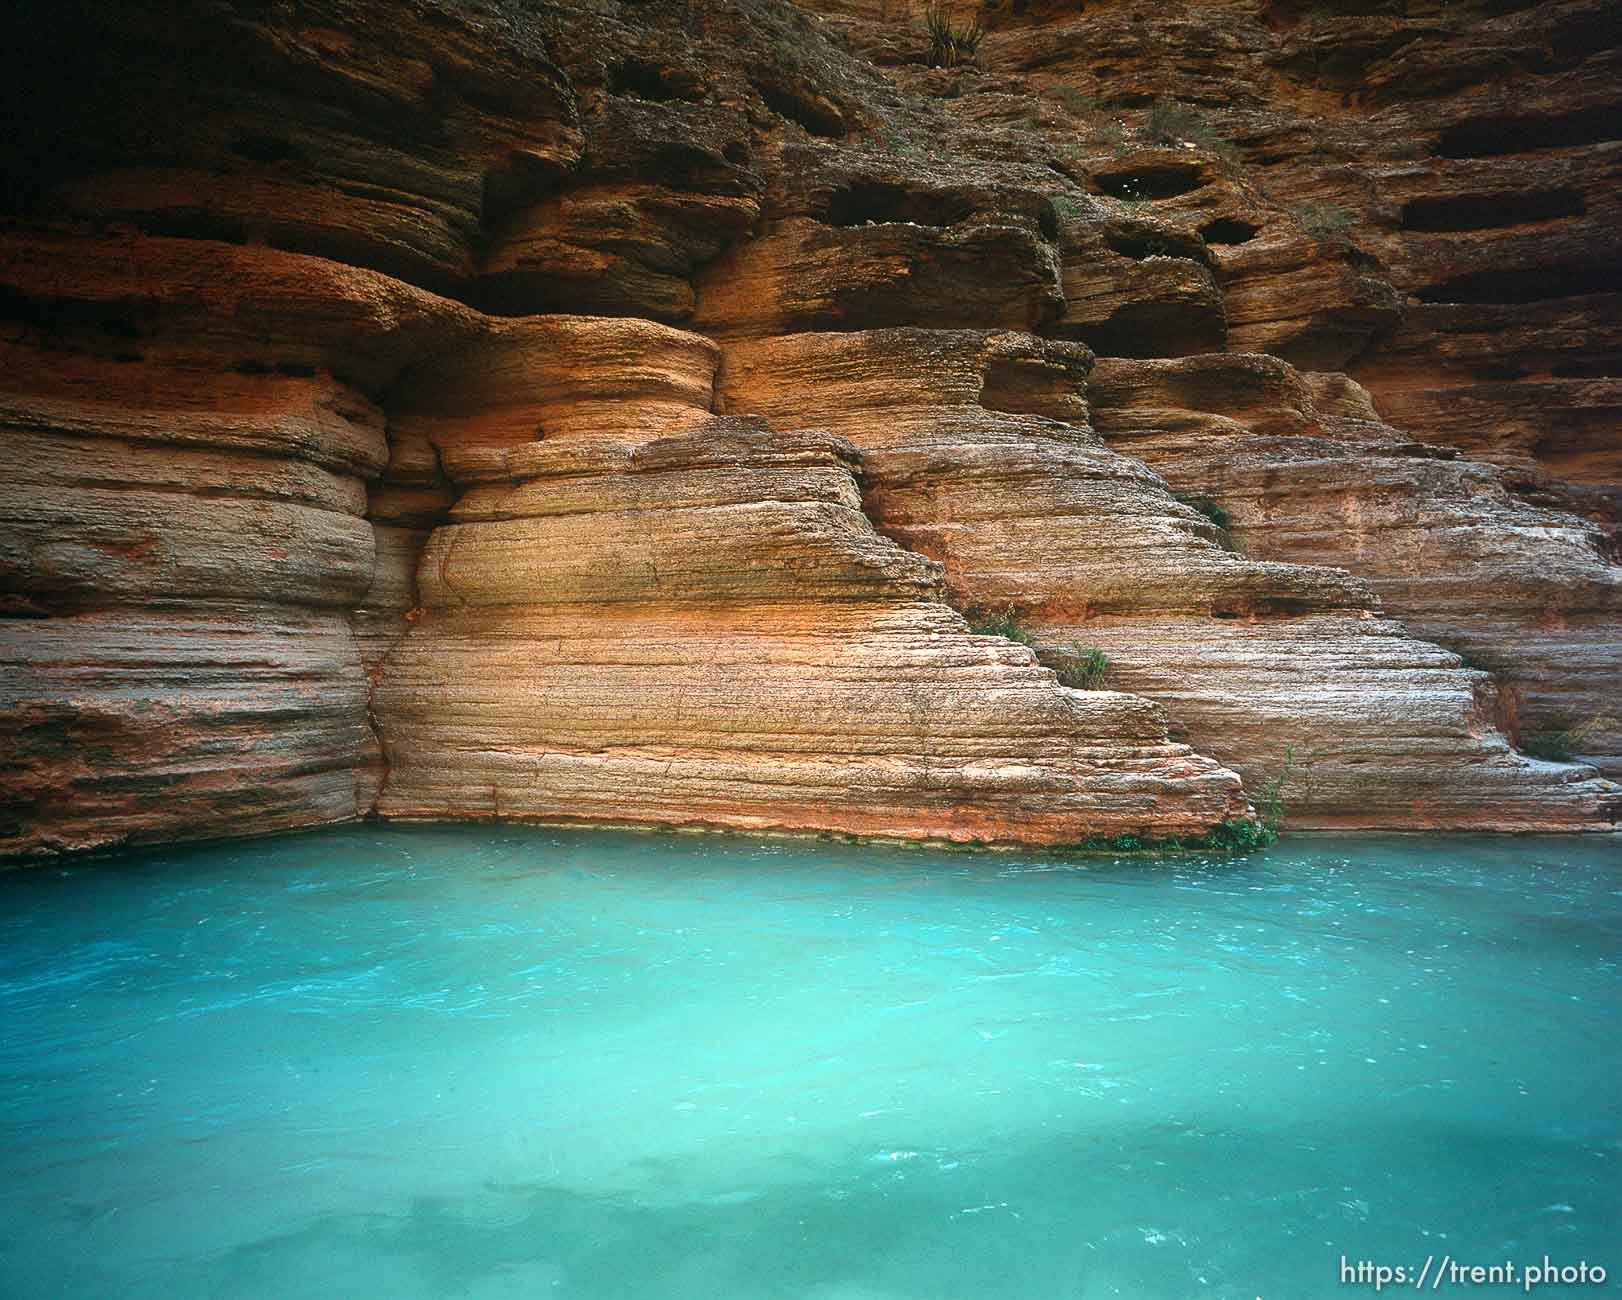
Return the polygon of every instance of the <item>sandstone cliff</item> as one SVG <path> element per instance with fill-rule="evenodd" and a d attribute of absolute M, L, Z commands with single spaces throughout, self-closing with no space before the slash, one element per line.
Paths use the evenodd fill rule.
<path fill-rule="evenodd" d="M 527 3 L 516 0 L 17 6 L 8 17 L 4 215 L 0 215 L 0 422 L 14 469 L 0 501 L 0 856 L 276 829 L 371 813 L 812 830 L 1009 844 L 1206 835 L 1294 756 L 1287 801 L 1296 826 L 1601 830 L 1622 808 L 1619 633 L 1614 14 L 1606 3 L 1361 5 L 1349 16 L 1293 4 L 986 3 L 976 59 L 945 69 L 903 0 Z M 1054 674 L 1090 648 L 1109 653 L 1107 689 L 1070 689 Z M 999 611 L 1033 646 L 973 632 L 956 609 Z"/>

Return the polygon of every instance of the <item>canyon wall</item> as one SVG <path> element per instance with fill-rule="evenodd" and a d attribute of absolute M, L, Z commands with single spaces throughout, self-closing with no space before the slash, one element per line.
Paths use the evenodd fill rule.
<path fill-rule="evenodd" d="M 1622 581 L 1618 577 L 1615 16 L 1603 2 L 1360 5 L 1350 14 L 1291 4 L 969 3 L 986 27 L 973 61 L 948 69 L 902 0 L 621 2 L 534 7 L 513 0 L 105 5 L 25 3 L 9 13 L 0 256 L 0 424 L 14 467 L 0 502 L 0 857 L 283 829 L 368 814 L 833 832 L 1010 845 L 1199 838 L 1246 822 L 1247 799 L 1283 773 L 1292 827 L 1610 830 L 1622 811 Z"/>

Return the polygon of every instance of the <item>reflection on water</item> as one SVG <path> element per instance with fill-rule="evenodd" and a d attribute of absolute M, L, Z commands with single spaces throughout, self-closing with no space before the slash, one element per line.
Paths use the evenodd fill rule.
<path fill-rule="evenodd" d="M 1295 838 L 1255 858 L 1097 859 L 944 853 L 731 838 L 423 826 L 347 828 L 225 847 L 175 850 L 0 879 L 0 1293 L 8 1296 L 773 1297 L 837 1300 L 1331 1295 L 1343 1255 L 1418 1265 L 1432 1250 L 1469 1262 L 1584 1258 L 1611 1268 L 1622 1197 L 1621 1035 L 1622 858 L 1614 839 Z"/>

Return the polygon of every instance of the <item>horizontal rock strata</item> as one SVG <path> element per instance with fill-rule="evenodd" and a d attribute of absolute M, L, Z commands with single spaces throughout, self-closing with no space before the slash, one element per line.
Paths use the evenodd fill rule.
<path fill-rule="evenodd" d="M 389 656 L 375 702 L 391 770 L 379 807 L 386 815 L 487 815 L 763 829 L 818 829 L 913 838 L 1034 843 L 1073 842 L 1094 834 L 1198 834 L 1245 808 L 1233 774 L 1167 740 L 1159 710 L 1134 696 L 1064 690 L 1023 646 L 967 634 L 960 616 L 934 602 L 940 569 L 873 533 L 861 511 L 851 448 L 829 435 L 775 435 L 759 425 L 716 420 L 688 436 L 635 444 L 569 439 L 512 448 L 503 459 L 500 482 L 474 482 L 426 546 L 418 576 L 422 617 Z"/>
<path fill-rule="evenodd" d="M 1575 732 L 1574 754 L 1611 775 L 1618 775 L 1622 721 L 1612 703 L 1622 661 L 1615 630 L 1622 615 L 1622 573 L 1602 555 L 1600 530 L 1571 515 L 1533 507 L 1506 492 L 1496 471 L 1413 442 L 1380 420 L 1364 390 L 1342 376 L 1301 375 L 1273 357 L 1221 356 L 1162 362 L 1108 361 L 1098 365 L 1091 388 L 1097 425 L 1114 446 L 1146 460 L 1184 494 L 1219 505 L 1232 519 L 1231 535 L 1247 554 L 1274 559 L 1330 561 L 1354 567 L 1408 626 L 1464 655 L 1504 687 L 1509 733 L 1516 737 Z"/>
<path fill-rule="evenodd" d="M 0 504 L 0 647 L 5 809 L 0 853 L 14 855 L 267 830 L 351 817 L 368 804 L 374 742 L 366 717 L 367 684 L 348 614 L 372 580 L 375 550 L 365 483 L 387 460 L 383 413 L 361 390 L 332 376 L 349 359 L 363 372 L 380 360 L 354 354 L 352 323 L 322 331 L 318 321 L 369 319 L 380 327 L 358 349 L 388 351 L 387 281 L 313 258 L 219 246 L 200 259 L 195 244 L 131 238 L 100 244 L 50 232 L 0 243 L 0 287 L 37 305 L 34 323 L 9 326 L 0 339 L 0 424 L 14 464 Z M 303 312 L 288 315 L 292 285 Z M 138 314 L 140 327 L 110 328 Z"/>
<path fill-rule="evenodd" d="M 1368 586 L 1339 569 L 1255 559 L 1223 548 L 1221 531 L 1136 462 L 1110 452 L 1083 426 L 1079 386 L 1091 360 L 1072 345 L 1044 344 L 1027 336 L 882 330 L 874 333 L 800 335 L 727 345 L 721 390 L 728 409 L 753 409 L 785 421 L 815 401 L 824 422 L 863 449 L 868 509 L 881 529 L 944 564 L 949 591 L 960 605 L 1009 610 L 1032 631 L 1047 659 L 1060 665 L 1089 648 L 1107 652 L 1114 682 L 1162 702 L 1185 738 L 1239 770 L 1254 790 L 1280 775 L 1288 757 L 1295 775 L 1287 795 L 1293 824 L 1306 826 L 1475 825 L 1499 829 L 1562 828 L 1614 821 L 1619 791 L 1588 768 L 1536 762 L 1514 752 L 1496 727 L 1499 705 L 1489 677 L 1373 614 L 1379 608 Z M 1190 363 L 1109 363 L 1109 376 L 1131 366 L 1188 368 Z M 1486 787 L 1501 791 L 1486 810 L 1479 799 Z M 1262 366 L 1294 374 L 1284 363 L 1266 359 Z M 1018 413 L 986 408 L 1001 401 Z"/>
<path fill-rule="evenodd" d="M 14 468 L 0 501 L 0 857 L 290 827 L 368 813 L 754 827 L 1024 843 L 1205 832 L 1290 765 L 1292 825 L 1586 830 L 1615 824 L 1619 754 L 1618 465 L 1617 34 L 1607 0 L 1329 7 L 1270 0 L 985 4 L 975 59 L 944 67 L 913 0 L 718 0 L 698 6 L 450 0 L 132 5 L 24 0 L 0 59 L 0 425 Z M 972 633 L 942 597 L 982 618 L 1012 614 L 1037 647 Z M 1109 654 L 1108 691 L 1060 687 L 1088 648 Z"/>

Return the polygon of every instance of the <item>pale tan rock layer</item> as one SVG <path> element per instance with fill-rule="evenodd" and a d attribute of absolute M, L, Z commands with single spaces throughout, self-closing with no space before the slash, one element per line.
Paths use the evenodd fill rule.
<path fill-rule="evenodd" d="M 133 283 L 144 263 L 169 291 L 143 301 L 139 360 L 97 354 L 95 341 L 17 329 L 4 412 L 24 469 L 4 501 L 4 573 L 20 618 L 5 621 L 8 839 L 11 854 L 274 829 L 349 816 L 375 805 L 392 815 L 518 815 L 549 819 L 840 831 L 963 841 L 1054 843 L 1101 835 L 1199 835 L 1246 809 L 1237 776 L 1168 739 L 1159 710 L 1135 696 L 1068 692 L 1022 646 L 967 634 L 960 617 L 938 604 L 940 569 L 874 533 L 861 509 L 854 450 L 836 439 L 711 418 L 714 344 L 653 323 L 564 316 L 497 321 L 374 274 L 275 250 L 219 245 L 192 271 L 182 241 L 128 237 L 70 262 L 45 255 L 73 242 L 52 231 L 13 237 L 4 266 L 14 292 L 114 311 L 128 299 L 107 262 Z M 349 373 L 389 408 L 388 443 L 379 404 L 331 374 Z M 286 287 L 296 281 L 309 328 L 287 313 Z"/>
<path fill-rule="evenodd" d="M 1080 416 L 1075 390 L 1088 365 L 1073 347 L 1018 336 L 922 331 L 798 335 L 726 346 L 721 390 L 728 409 L 758 410 L 783 421 L 815 400 L 824 422 L 862 448 L 868 510 L 881 530 L 944 564 L 951 594 L 963 605 L 1015 611 L 1055 663 L 1083 648 L 1103 649 L 1111 658 L 1113 682 L 1162 703 L 1180 735 L 1242 772 L 1252 790 L 1279 776 L 1292 753 L 1291 824 L 1338 828 L 1404 825 L 1557 830 L 1615 820 L 1620 791 L 1589 767 L 1536 762 L 1514 752 L 1496 726 L 1502 708 L 1489 676 L 1375 616 L 1379 603 L 1368 586 L 1339 569 L 1271 561 L 1222 548 L 1223 534 L 1142 466 L 1104 448 L 1090 430 L 1045 416 L 988 410 L 1010 387 L 992 380 L 1016 356 L 1024 363 L 1014 405 Z M 1308 399 L 1308 383 L 1287 364 L 1272 358 L 1220 357 L 1171 362 L 1111 362 L 1089 388 L 1112 401 L 1127 375 L 1212 376 L 1211 388 L 1236 414 L 1265 407 L 1266 387 L 1247 380 L 1258 370 Z M 1222 435 L 1239 425 L 1231 415 L 1194 439 L 1215 465 L 1235 460 Z M 1570 554 L 1592 581 L 1604 583 L 1607 568 L 1579 545 Z M 1146 392 L 1127 416 L 1154 419 Z M 1547 562 L 1558 549 L 1535 540 L 1527 549 Z M 1348 547 L 1317 552 L 1325 560 L 1355 553 Z M 1570 664 L 1560 680 L 1584 689 Z"/>
<path fill-rule="evenodd" d="M 8 617 L 0 620 L 0 720 L 5 808 L 0 853 L 18 855 L 273 830 L 351 817 L 369 805 L 378 775 L 366 676 L 349 613 L 373 584 L 377 549 L 365 485 L 389 459 L 383 412 L 337 372 L 396 372 L 435 318 L 465 329 L 472 315 L 382 276 L 278 251 L 125 236 L 105 241 L 12 230 L 0 245 L 0 286 L 63 321 L 10 327 L 0 339 L 0 423 L 11 462 L 0 504 L 0 585 Z M 140 340 L 105 330 L 109 319 L 136 313 Z"/>
<path fill-rule="evenodd" d="M 776 435 L 759 423 L 717 420 L 686 437 L 628 445 L 567 439 L 515 448 L 504 457 L 508 482 L 472 486 L 428 543 L 417 575 L 423 615 L 387 658 L 375 705 L 390 771 L 378 808 L 393 816 L 506 815 L 554 820 L 845 832 L 913 838 L 1010 843 L 1069 843 L 1094 835 L 1198 835 L 1245 808 L 1235 775 L 1167 739 L 1159 710 L 1135 696 L 1063 690 L 1024 646 L 967 633 L 961 617 L 937 603 L 940 567 L 876 535 L 861 512 L 853 448 L 826 434 Z"/>
<path fill-rule="evenodd" d="M 1600 529 L 1571 515 L 1534 507 L 1509 495 L 1494 468 L 1438 454 L 1380 421 L 1365 391 L 1344 376 L 1301 375 L 1276 358 L 1228 356 L 1166 361 L 1100 362 L 1091 386 L 1096 424 L 1110 444 L 1153 465 L 1177 491 L 1216 502 L 1233 517 L 1232 538 L 1249 554 L 1272 559 L 1330 561 L 1356 569 L 1404 624 L 1488 668 L 1504 691 L 1509 734 L 1574 732 L 1579 757 L 1613 776 L 1622 772 L 1622 712 L 1613 704 L 1622 670 L 1622 572 L 1604 559 Z"/>

